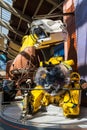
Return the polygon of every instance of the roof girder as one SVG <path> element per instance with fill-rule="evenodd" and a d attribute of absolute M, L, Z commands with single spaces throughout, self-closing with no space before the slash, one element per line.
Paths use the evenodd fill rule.
<path fill-rule="evenodd" d="M 0 0 L 0 6 L 5 9 L 12 13 L 14 15 L 27 22 L 27 23 L 31 23 L 32 19 L 28 16 L 24 14 L 22 14 L 22 12 L 15 8 L 15 9 L 10 5 L 2 0 Z"/>

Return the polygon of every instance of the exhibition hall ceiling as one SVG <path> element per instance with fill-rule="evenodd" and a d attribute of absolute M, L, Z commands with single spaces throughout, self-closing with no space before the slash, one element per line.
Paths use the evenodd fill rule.
<path fill-rule="evenodd" d="M 63 6 L 64 0 L 0 0 L 0 15 L 1 13 L 0 20 L 1 18 L 0 22 L 1 30 L 0 35 L 1 37 L 5 37 L 8 40 L 10 40 L 19 45 L 21 45 L 21 40 L 23 36 L 29 33 L 28 23 L 29 24 L 31 24 L 32 21 L 36 19 L 47 18 L 53 19 L 54 20 L 63 19 Z M 2 28 L 4 28 L 4 31 L 2 31 Z"/>

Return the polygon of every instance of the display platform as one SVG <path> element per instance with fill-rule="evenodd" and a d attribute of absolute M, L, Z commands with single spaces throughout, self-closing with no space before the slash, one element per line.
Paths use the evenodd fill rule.
<path fill-rule="evenodd" d="M 0 118 L 0 122 L 4 123 L 2 124 L 9 126 L 7 127 L 12 127 L 13 130 L 19 130 L 17 129 L 24 130 L 62 130 L 66 129 L 71 130 L 80 130 L 87 129 L 87 108 L 85 107 L 81 107 L 81 111 L 79 117 L 75 118 L 68 118 L 63 115 L 63 112 L 61 107 L 58 107 L 53 105 L 49 105 L 44 112 L 40 111 L 35 114 L 32 116 L 28 115 L 27 117 L 23 119 L 21 118 L 22 108 L 22 103 L 21 101 L 17 101 L 17 102 L 6 105 L 3 105 L 1 109 Z"/>

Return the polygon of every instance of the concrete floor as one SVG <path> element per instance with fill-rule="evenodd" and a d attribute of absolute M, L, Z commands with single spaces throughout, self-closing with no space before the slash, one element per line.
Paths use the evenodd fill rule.
<path fill-rule="evenodd" d="M 31 126 L 32 127 L 34 128 L 31 130 L 43 130 L 47 129 L 47 130 L 51 128 L 51 129 L 55 130 L 55 129 L 59 130 L 66 129 L 71 129 L 69 130 L 77 129 L 75 130 L 80 129 L 84 129 L 86 128 L 87 130 L 87 108 L 85 107 L 81 107 L 81 112 L 79 117 L 77 118 L 72 119 L 64 117 L 63 113 L 62 108 L 56 106 L 50 105 L 47 107 L 47 112 L 40 112 L 36 113 L 33 117 L 26 120 L 21 120 L 22 107 L 22 103 L 20 102 L 15 102 L 17 103 L 12 103 L 9 105 L 3 107 L 3 112 L 1 114 L 1 119 L 5 120 L 5 122 L 8 121 L 9 121 L 9 122 L 14 124 L 14 122 L 16 126 L 22 126 L 27 128 Z"/>

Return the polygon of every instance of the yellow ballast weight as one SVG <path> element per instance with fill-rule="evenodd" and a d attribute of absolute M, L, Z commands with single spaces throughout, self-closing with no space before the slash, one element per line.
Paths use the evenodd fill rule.
<path fill-rule="evenodd" d="M 36 86 L 34 90 L 31 91 L 32 97 L 33 95 L 33 100 L 31 100 L 31 102 L 33 109 L 33 113 L 39 110 L 41 105 L 42 105 L 42 101 L 45 91 L 44 92 L 43 87 L 38 85 L 39 86 Z"/>
<path fill-rule="evenodd" d="M 62 60 L 63 62 L 63 57 L 57 56 L 50 58 L 48 62 L 54 65 L 59 64 Z"/>
<path fill-rule="evenodd" d="M 65 66 L 66 66 L 66 68 L 70 70 L 72 65 L 74 65 L 74 61 L 72 60 L 66 60 L 61 63 Z"/>
<path fill-rule="evenodd" d="M 25 35 L 22 39 L 22 47 L 20 48 L 20 52 L 24 50 L 25 48 L 30 46 L 34 46 L 37 40 L 37 36 L 35 35 L 31 35 L 33 34 L 29 35 Z"/>
<path fill-rule="evenodd" d="M 44 66 L 44 64 L 47 65 L 51 65 L 49 64 L 55 65 L 59 64 L 62 60 L 63 62 L 63 57 L 57 56 L 53 57 L 52 56 L 49 60 L 44 62 L 45 63 L 41 62 L 40 61 L 40 66 Z"/>
<path fill-rule="evenodd" d="M 70 90 L 70 92 L 66 92 L 65 97 L 64 95 L 64 99 L 63 108 L 64 116 L 68 116 L 66 117 L 71 116 L 78 116 L 80 113 L 80 91 L 78 90 Z"/>
<path fill-rule="evenodd" d="M 63 63 L 71 66 L 74 65 L 74 61 L 71 59 L 72 60 L 67 60 L 63 61 Z"/>

